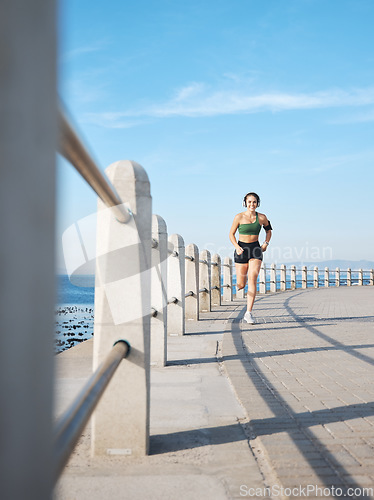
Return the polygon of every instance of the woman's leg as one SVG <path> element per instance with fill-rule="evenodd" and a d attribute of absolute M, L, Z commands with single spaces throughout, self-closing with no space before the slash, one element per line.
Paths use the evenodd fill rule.
<path fill-rule="evenodd" d="M 257 280 L 259 272 L 261 267 L 262 261 L 258 259 L 252 259 L 249 261 L 248 280 L 247 306 L 247 311 L 252 311 L 253 304 L 255 299 L 257 287 Z"/>
<path fill-rule="evenodd" d="M 246 264 L 235 263 L 236 271 L 236 283 L 237 290 L 243 289 L 245 287 L 247 280 L 248 267 L 248 263 Z"/>

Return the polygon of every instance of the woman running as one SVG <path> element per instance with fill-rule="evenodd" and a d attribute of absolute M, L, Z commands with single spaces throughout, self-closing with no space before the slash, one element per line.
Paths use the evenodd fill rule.
<path fill-rule="evenodd" d="M 242 206 L 246 207 L 246 211 L 238 214 L 235 217 L 229 233 L 230 240 L 235 248 L 234 257 L 236 269 L 237 290 L 244 289 L 248 278 L 247 309 L 243 319 L 248 323 L 253 324 L 254 320 L 251 314 L 256 293 L 257 285 L 257 279 L 263 258 L 262 254 L 267 250 L 272 234 L 272 228 L 270 222 L 265 215 L 257 212 L 256 210 L 260 205 L 260 198 L 256 193 L 250 192 L 245 195 Z M 258 238 L 261 228 L 263 226 L 266 232 L 266 237 L 264 243 L 260 246 Z M 237 242 L 235 234 L 238 229 L 239 235 L 239 239 Z"/>

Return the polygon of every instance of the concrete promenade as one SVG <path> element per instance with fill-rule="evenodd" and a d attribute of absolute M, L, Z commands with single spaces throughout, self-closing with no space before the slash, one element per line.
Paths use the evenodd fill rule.
<path fill-rule="evenodd" d="M 199 322 L 187 321 L 187 336 L 168 338 L 168 367 L 151 369 L 151 454 L 143 459 L 110 457 L 92 460 L 89 453 L 90 430 L 88 426 L 56 488 L 55 499 L 190 499 L 271 498 L 327 498 L 343 494 L 345 498 L 374 498 L 374 287 L 355 287 L 297 290 L 257 296 L 254 311 L 256 325 L 242 324 L 246 300 L 239 299 L 203 314 Z M 65 408 L 91 373 L 92 341 L 87 341 L 57 356 L 57 414 Z"/>

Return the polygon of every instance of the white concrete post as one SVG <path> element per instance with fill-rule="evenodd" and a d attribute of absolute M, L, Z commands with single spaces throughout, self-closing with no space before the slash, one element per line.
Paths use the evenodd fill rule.
<path fill-rule="evenodd" d="M 329 287 L 329 268 L 327 267 L 325 267 L 324 280 L 324 285 L 325 287 Z"/>
<path fill-rule="evenodd" d="M 202 250 L 200 253 L 199 284 L 200 298 L 199 311 L 203 312 L 211 311 L 211 258 L 209 250 Z"/>
<path fill-rule="evenodd" d="M 348 268 L 347 271 L 347 286 L 352 286 L 352 277 L 351 268 Z"/>
<path fill-rule="evenodd" d="M 167 359 L 167 270 L 168 244 L 167 227 L 163 218 L 154 214 L 152 217 L 152 249 L 151 253 L 152 259 L 151 286 L 151 307 L 156 311 L 156 315 L 151 317 L 151 365 L 165 366 Z"/>
<path fill-rule="evenodd" d="M 174 234 L 169 237 L 169 242 L 171 245 L 173 252 L 169 255 L 168 262 L 168 335 L 184 335 L 185 331 L 185 247 L 183 238 L 178 234 Z"/>
<path fill-rule="evenodd" d="M 140 456 L 147 454 L 149 447 L 150 354 L 150 339 L 151 287 L 150 283 L 151 251 L 151 202 L 149 181 L 145 170 L 135 162 L 127 161 L 119 161 L 109 166 L 106 171 L 119 196 L 132 210 L 133 216 L 128 223 L 122 224 L 115 219 L 111 210 L 106 208 L 100 199 L 98 202 L 96 280 L 95 284 L 95 309 L 93 367 L 95 371 L 111 349 L 115 341 L 125 339 L 131 344 L 131 350 L 129 357 L 121 363 L 105 392 L 92 418 L 92 454 L 97 455 L 114 454 Z"/>
<path fill-rule="evenodd" d="M 374 269 L 371 269 L 370 272 L 370 278 L 369 285 L 372 286 L 374 285 Z"/>
<path fill-rule="evenodd" d="M 305 289 L 307 288 L 307 266 L 303 266 L 302 269 L 302 288 Z"/>
<path fill-rule="evenodd" d="M 55 304 L 55 185 L 56 129 L 56 53 L 55 2 L 51 0 L 32 2 L 25 0 L 1 1 L 0 12 L 0 69 L 0 229 L 1 247 L 0 270 L 0 398 L 1 402 L 0 455 L 0 499 L 5 500 L 44 500 L 52 498 L 53 482 L 53 460 L 52 449 Z"/>
<path fill-rule="evenodd" d="M 275 263 L 273 263 L 271 264 L 270 273 L 270 291 L 272 292 L 276 292 L 277 290 L 277 280 L 276 271 L 276 267 Z"/>
<path fill-rule="evenodd" d="M 315 266 L 314 269 L 314 277 L 313 282 L 314 288 L 319 288 L 319 271 L 317 266 Z"/>
<path fill-rule="evenodd" d="M 363 285 L 363 269 L 359 269 L 358 274 L 358 285 L 361 286 Z"/>
<path fill-rule="evenodd" d="M 199 292 L 199 254 L 198 247 L 194 244 L 188 244 L 185 249 L 185 320 L 199 320 L 199 305 L 200 301 Z"/>
<path fill-rule="evenodd" d="M 261 294 L 265 294 L 266 292 L 266 264 L 263 262 L 262 262 L 259 275 L 259 293 Z"/>
<path fill-rule="evenodd" d="M 211 285 L 212 289 L 211 294 L 211 304 L 219 306 L 221 305 L 221 257 L 217 254 L 213 254 L 212 259 L 211 266 L 212 264 L 211 273 Z"/>
<path fill-rule="evenodd" d="M 280 289 L 281 291 L 285 291 L 287 287 L 286 278 L 286 265 L 282 264 L 280 267 Z"/>
<path fill-rule="evenodd" d="M 335 271 L 335 286 L 338 287 L 340 286 L 340 269 L 338 266 Z"/>
<path fill-rule="evenodd" d="M 226 301 L 232 301 L 233 299 L 233 291 L 232 268 L 232 259 L 229 257 L 225 257 L 223 267 L 223 300 Z"/>
<path fill-rule="evenodd" d="M 291 290 L 297 289 L 296 288 L 296 269 L 295 265 L 291 265 Z"/>

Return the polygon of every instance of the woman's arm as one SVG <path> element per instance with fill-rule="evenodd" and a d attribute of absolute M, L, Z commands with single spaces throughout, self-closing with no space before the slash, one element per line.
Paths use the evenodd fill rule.
<path fill-rule="evenodd" d="M 265 240 L 261 247 L 261 248 L 263 252 L 266 251 L 272 236 L 272 230 L 270 222 L 264 214 L 262 214 L 262 216 L 260 220 L 260 223 L 263 225 L 266 232 L 266 235 Z"/>
<path fill-rule="evenodd" d="M 241 214 L 237 214 L 234 218 L 234 220 L 229 233 L 229 238 L 236 250 L 238 255 L 240 255 L 243 251 L 243 250 L 238 244 L 236 239 L 235 234 L 239 225 L 240 215 Z"/>

